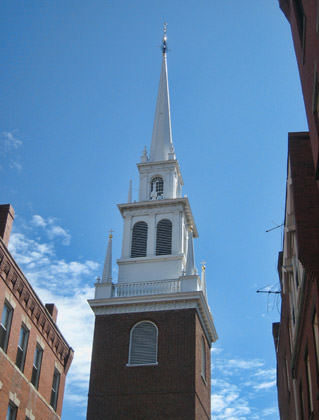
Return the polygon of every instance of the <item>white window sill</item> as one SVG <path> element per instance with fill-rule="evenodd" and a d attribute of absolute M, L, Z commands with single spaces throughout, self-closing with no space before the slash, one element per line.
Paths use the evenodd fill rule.
<path fill-rule="evenodd" d="M 149 366 L 157 366 L 158 364 L 158 362 L 154 363 L 150 363 L 140 364 L 131 364 L 127 363 L 126 366 L 129 367 L 134 367 Z"/>

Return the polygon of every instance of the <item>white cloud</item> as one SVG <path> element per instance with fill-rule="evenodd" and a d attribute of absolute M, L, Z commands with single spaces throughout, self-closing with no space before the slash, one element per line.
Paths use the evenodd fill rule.
<path fill-rule="evenodd" d="M 15 169 L 19 171 L 23 170 L 22 169 L 22 167 L 21 163 L 17 162 L 19 161 L 10 160 L 9 165 L 9 166 L 11 169 Z"/>
<path fill-rule="evenodd" d="M 33 215 L 31 222 L 33 224 L 36 226 L 42 227 L 44 228 L 46 227 L 46 223 L 44 218 L 42 216 L 38 215 Z"/>
<path fill-rule="evenodd" d="M 266 396 L 270 389 L 272 389 L 275 397 L 275 390 L 272 388 L 276 385 L 275 376 L 276 372 L 274 368 L 265 368 L 265 362 L 259 359 L 227 358 L 222 351 L 212 351 L 212 393 L 211 397 L 212 411 L 212 417 L 215 420 L 260 420 L 268 417 L 272 413 L 274 419 L 277 412 L 273 406 L 264 408 L 262 413 L 258 412 L 258 406 L 257 399 L 262 398 L 264 402 Z"/>
<path fill-rule="evenodd" d="M 5 131 L 1 132 L 0 137 L 0 156 L 4 157 L 4 163 L 1 165 L 0 170 L 4 169 L 6 165 L 11 169 L 14 169 L 18 171 L 22 171 L 22 165 L 20 161 L 20 157 L 17 152 L 18 150 L 23 144 L 22 140 L 17 137 L 15 133 L 19 131 L 16 129 L 11 131 Z"/>
<path fill-rule="evenodd" d="M 64 229 L 60 226 L 56 225 L 52 225 L 48 231 L 48 236 L 50 239 L 54 239 L 56 237 L 61 237 L 63 245 L 69 245 L 71 240 L 71 235 Z"/>
<path fill-rule="evenodd" d="M 12 150 L 13 149 L 18 149 L 23 143 L 20 139 L 16 137 L 14 133 L 18 131 L 18 130 L 15 129 L 10 132 L 8 131 L 4 131 L 1 133 L 2 143 L 3 144 L 4 152 L 8 152 Z"/>
<path fill-rule="evenodd" d="M 50 217 L 46 219 L 39 215 L 34 215 L 32 218 L 31 222 L 33 226 L 40 228 L 42 228 L 45 233 L 50 240 L 57 238 L 61 239 L 63 245 L 70 245 L 71 240 L 71 236 L 64 228 L 57 224 L 57 220 L 54 218 Z"/>
<path fill-rule="evenodd" d="M 276 385 L 276 381 L 275 380 L 273 381 L 265 382 L 258 384 L 254 386 L 254 389 L 258 391 L 258 390 L 262 390 L 274 387 Z"/>

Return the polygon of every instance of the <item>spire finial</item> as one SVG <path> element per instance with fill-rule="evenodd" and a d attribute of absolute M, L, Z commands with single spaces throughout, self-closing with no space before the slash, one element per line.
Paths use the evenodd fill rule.
<path fill-rule="evenodd" d="M 165 21 L 163 28 L 163 34 L 162 49 L 162 53 L 165 54 L 166 54 L 167 46 L 167 24 Z"/>
<path fill-rule="evenodd" d="M 112 283 L 112 237 L 113 237 L 112 233 L 115 232 L 111 229 L 109 232 L 108 242 L 106 254 L 104 264 L 101 283 Z"/>

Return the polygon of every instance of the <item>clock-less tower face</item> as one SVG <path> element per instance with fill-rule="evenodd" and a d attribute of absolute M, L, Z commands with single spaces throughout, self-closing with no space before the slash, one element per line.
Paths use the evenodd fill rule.
<path fill-rule="evenodd" d="M 123 221 L 122 251 L 118 261 L 118 278 L 113 282 L 111 274 L 111 238 L 109 242 L 102 278 L 95 286 L 95 297 L 88 302 L 95 314 L 95 324 L 87 419 L 134 420 L 176 419 L 189 420 L 210 419 L 210 345 L 217 337 L 211 313 L 206 300 L 205 270 L 199 277 L 195 264 L 193 246 L 193 240 L 198 234 L 188 198 L 181 195 L 183 182 L 178 162 L 175 155 L 171 131 L 166 56 L 166 34 L 163 41 L 163 57 L 152 139 L 149 157 L 145 150 L 138 165 L 139 177 L 139 200 L 118 205 Z"/>

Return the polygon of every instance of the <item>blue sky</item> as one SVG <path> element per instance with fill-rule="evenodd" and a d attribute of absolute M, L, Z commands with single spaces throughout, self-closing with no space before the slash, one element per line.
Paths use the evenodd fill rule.
<path fill-rule="evenodd" d="M 160 46 L 163 22 L 168 21 L 168 71 L 170 90 L 173 139 L 185 184 L 183 192 L 189 197 L 199 233 L 195 246 L 197 266 L 202 259 L 207 262 L 208 296 L 219 338 L 212 352 L 212 419 L 217 420 L 278 419 L 275 382 L 275 356 L 271 332 L 272 322 L 279 320 L 279 296 L 256 294 L 256 290 L 265 287 L 278 288 L 277 254 L 282 244 L 282 232 L 280 228 L 266 234 L 266 230 L 281 224 L 284 216 L 287 132 L 307 130 L 300 85 L 289 26 L 276 0 L 183 0 L 143 0 L 43 1 L 3 0 L 0 5 L 1 58 L 0 91 L 0 195 L 2 203 L 12 203 L 16 213 L 10 248 L 30 281 L 44 302 L 55 301 L 59 309 L 58 324 L 75 351 L 75 359 L 68 375 L 62 420 L 85 419 L 91 345 L 94 319 L 86 300 L 93 296 L 93 282 L 101 273 L 109 228 L 115 231 L 113 240 L 114 276 L 121 247 L 122 221 L 116 204 L 126 202 L 129 180 L 133 179 L 133 199 L 137 198 L 137 164 L 145 144 L 150 145 L 161 62 Z"/>

